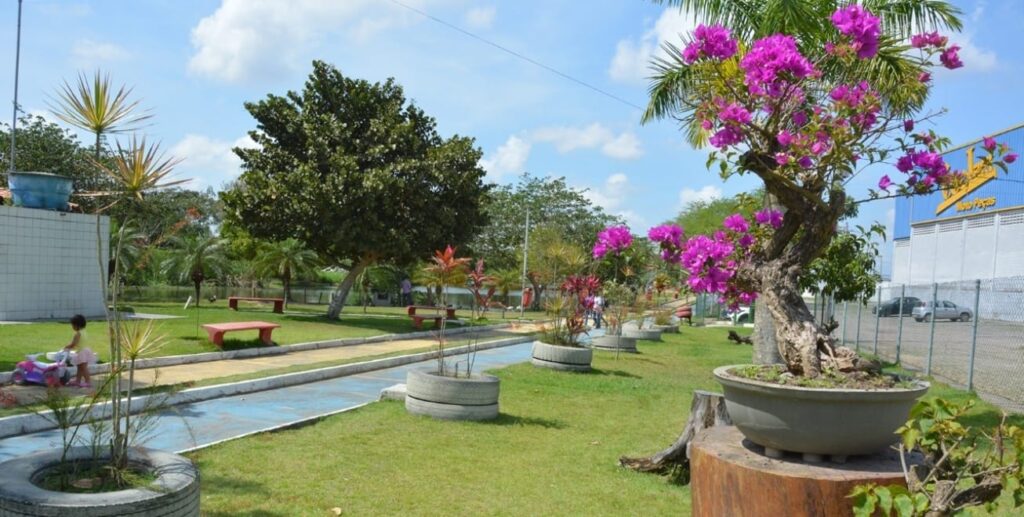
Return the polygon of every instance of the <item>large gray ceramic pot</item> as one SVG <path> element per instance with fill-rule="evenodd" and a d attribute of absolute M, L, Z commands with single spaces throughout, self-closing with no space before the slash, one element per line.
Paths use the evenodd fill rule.
<path fill-rule="evenodd" d="M 59 465 L 62 450 L 58 448 L 16 458 L 0 464 L 0 516 L 56 516 L 61 515 L 99 517 L 105 516 L 190 517 L 200 515 L 200 483 L 198 470 L 189 459 L 167 452 L 138 448 L 129 450 L 129 462 L 155 476 L 150 488 L 137 488 L 101 493 L 74 493 L 50 491 L 35 485 L 45 473 Z M 71 461 L 91 461 L 93 450 L 89 447 L 75 447 L 70 450 L 67 459 Z"/>
<path fill-rule="evenodd" d="M 728 413 L 734 425 L 751 441 L 766 448 L 766 453 L 775 457 L 785 451 L 839 457 L 876 453 L 897 441 L 896 429 L 905 423 L 916 400 L 929 389 L 928 382 L 916 381 L 913 388 L 864 389 L 831 389 L 788 386 L 747 379 L 731 374 L 730 370 L 743 367 L 743 365 L 716 367 L 714 375 L 723 388 Z"/>
<path fill-rule="evenodd" d="M 607 335 L 591 338 L 591 348 L 602 350 L 619 351 L 633 353 L 638 352 L 636 344 L 636 339 L 617 335 Z"/>
<path fill-rule="evenodd" d="M 500 412 L 498 402 L 500 386 L 498 378 L 487 374 L 475 375 L 469 378 L 460 378 L 438 375 L 434 369 L 427 370 L 410 370 L 407 376 L 405 404 L 408 412 L 414 414 L 449 420 L 487 420 L 496 418 Z"/>
<path fill-rule="evenodd" d="M 574 371 L 590 371 L 594 351 L 588 348 L 563 346 L 544 343 L 540 341 L 535 341 L 532 348 L 531 362 L 534 366 L 559 370 Z"/>
<path fill-rule="evenodd" d="M 651 328 L 644 329 L 628 328 L 624 328 L 622 331 L 622 336 L 638 340 L 661 341 L 662 337 L 662 330 Z"/>

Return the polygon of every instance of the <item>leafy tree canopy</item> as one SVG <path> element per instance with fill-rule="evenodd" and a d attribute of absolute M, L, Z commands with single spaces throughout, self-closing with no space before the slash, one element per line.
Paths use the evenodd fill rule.
<path fill-rule="evenodd" d="M 439 248 L 467 241 L 486 221 L 480 206 L 488 188 L 483 182 L 484 171 L 478 164 L 482 154 L 471 138 L 456 136 L 444 139 L 437 133 L 435 120 L 405 98 L 402 88 L 391 79 L 379 84 L 347 77 L 331 65 L 317 60 L 303 90 L 244 104 L 258 125 L 250 134 L 258 148 L 233 150 L 242 160 L 243 172 L 234 188 L 222 194 L 228 217 L 236 220 L 254 237 L 276 240 L 298 237 L 327 261 L 350 262 L 349 274 L 343 280 L 328 315 L 335 318 L 355 278 L 367 265 L 382 259 L 404 264 Z"/>
<path fill-rule="evenodd" d="M 497 269 L 521 267 L 525 219 L 529 210 L 531 228 L 549 227 L 557 230 L 565 241 L 587 249 L 592 246 L 595 235 L 606 226 L 620 222 L 617 218 L 607 213 L 600 207 L 594 206 L 586 196 L 586 191 L 573 188 L 567 184 L 565 178 L 535 177 L 526 173 L 521 176 L 516 184 L 500 185 L 488 195 L 484 209 L 490 221 L 471 242 L 469 248 L 474 256 L 486 258 L 488 267 Z"/>

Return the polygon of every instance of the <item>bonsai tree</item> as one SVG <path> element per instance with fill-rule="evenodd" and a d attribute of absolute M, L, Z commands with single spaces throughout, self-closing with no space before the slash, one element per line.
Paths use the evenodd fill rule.
<path fill-rule="evenodd" d="M 900 27 L 884 27 L 880 19 L 860 5 L 852 4 L 834 11 L 816 32 L 801 31 L 799 39 L 783 33 L 758 38 L 748 28 L 735 34 L 722 25 L 698 26 L 682 52 L 660 65 L 648 115 L 680 117 L 693 140 L 714 146 L 707 163 L 727 178 L 735 174 L 755 174 L 779 206 L 760 210 L 750 218 L 736 213 L 725 218 L 722 229 L 709 236 L 699 235 L 682 242 L 666 232 L 657 237 L 664 258 L 677 261 L 689 274 L 688 284 L 695 292 L 714 293 L 730 306 L 751 303 L 760 295 L 773 322 L 780 353 L 790 373 L 817 378 L 825 365 L 846 371 L 855 366 L 848 350 L 838 351 L 827 331 L 817 323 L 802 298 L 799 283 L 805 270 L 833 240 L 838 219 L 855 203 L 892 195 L 916 195 L 956 185 L 968 179 L 943 161 L 941 151 L 949 142 L 932 131 L 915 131 L 917 125 L 936 116 L 920 111 L 931 85 L 930 69 L 938 63 L 951 70 L 962 66 L 957 47 L 935 32 L 914 35 L 908 43 Z M 870 166 L 894 168 L 864 200 L 854 200 L 847 191 L 848 182 Z M 986 138 L 982 168 L 1001 167 L 1017 158 L 1005 146 Z M 935 20 L 913 12 L 913 17 L 925 25 Z"/>

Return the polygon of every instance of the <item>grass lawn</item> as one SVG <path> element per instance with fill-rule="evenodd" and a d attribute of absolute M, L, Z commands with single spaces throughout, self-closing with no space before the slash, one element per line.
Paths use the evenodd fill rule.
<path fill-rule="evenodd" d="M 344 514 L 562 514 L 585 515 L 656 514 L 689 515 L 690 490 L 658 475 L 639 474 L 617 467 L 619 456 L 650 454 L 673 442 L 686 418 L 693 389 L 720 390 L 710 371 L 718 365 L 749 362 L 751 348 L 728 343 L 723 328 L 684 328 L 680 335 L 665 334 L 665 343 L 641 342 L 639 355 L 596 353 L 592 374 L 574 374 L 537 369 L 525 363 L 492 372 L 502 378 L 501 418 L 489 423 L 445 422 L 407 415 L 401 402 L 376 403 L 302 428 L 253 436 L 192 453 L 202 472 L 203 515 L 330 515 L 331 508 L 341 508 Z M 972 413 L 974 425 L 989 427 L 998 420 L 999 410 L 981 401 Z M 971 394 L 937 385 L 930 394 L 958 399 L 976 398 Z"/>
<path fill-rule="evenodd" d="M 339 320 L 328 320 L 324 315 L 326 306 L 291 304 L 285 314 L 274 314 L 270 305 L 260 306 L 243 302 L 239 311 L 230 310 L 225 299 L 211 303 L 204 301 L 199 308 L 184 309 L 181 303 L 134 303 L 130 305 L 136 312 L 183 316 L 179 319 L 157 320 L 160 330 L 171 338 L 168 344 L 157 353 L 162 356 L 180 355 L 220 350 L 208 340 L 206 332 L 198 324 L 259 320 L 282 324 L 272 335 L 279 345 L 351 337 L 362 337 L 392 333 L 403 333 L 415 331 L 410 320 L 401 308 L 369 308 L 373 312 L 364 315 L 360 307 L 346 307 Z M 58 350 L 69 342 L 72 334 L 69 324 L 62 322 L 48 322 L 20 325 L 0 325 L 0 372 L 13 370 L 17 362 L 23 360 L 25 354 Z M 108 354 L 105 338 L 105 324 L 101 320 L 90 321 L 86 329 L 91 348 L 105 361 Z M 225 334 L 224 350 L 262 346 L 255 331 Z M 470 318 L 468 312 L 456 314 L 461 318 Z M 433 326 L 429 323 L 424 326 L 429 329 Z"/>

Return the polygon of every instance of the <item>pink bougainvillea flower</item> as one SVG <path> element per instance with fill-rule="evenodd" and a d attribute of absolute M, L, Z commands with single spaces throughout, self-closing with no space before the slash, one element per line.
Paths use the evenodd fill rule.
<path fill-rule="evenodd" d="M 814 74 L 815 70 L 811 62 L 800 53 L 793 37 L 781 34 L 777 34 L 756 40 L 750 49 L 740 62 L 740 66 L 745 72 L 745 82 L 751 94 L 778 97 L 782 95 L 787 86 L 798 80 Z"/>
<path fill-rule="evenodd" d="M 784 130 L 779 132 L 776 138 L 779 144 L 784 147 L 789 147 L 793 140 L 793 135 L 787 131 Z"/>
<path fill-rule="evenodd" d="M 931 78 L 931 74 L 927 72 L 921 72 L 918 77 L 919 82 L 925 83 L 930 82 Z"/>
<path fill-rule="evenodd" d="M 1008 153 L 1003 157 L 1003 161 L 1008 164 L 1012 164 L 1013 163 L 1017 160 L 1018 156 L 1016 153 Z"/>
<path fill-rule="evenodd" d="M 723 222 L 723 226 L 728 229 L 738 233 L 745 233 L 749 231 L 749 225 L 746 220 L 742 215 L 737 213 L 738 214 L 733 214 L 726 217 Z"/>
<path fill-rule="evenodd" d="M 810 168 L 813 166 L 813 160 L 808 156 L 804 156 L 804 157 L 799 158 L 798 163 L 801 167 L 805 169 Z"/>
<path fill-rule="evenodd" d="M 808 118 L 806 114 L 802 111 L 797 111 L 792 115 L 792 119 L 794 124 L 799 127 L 806 125 Z"/>
<path fill-rule="evenodd" d="M 940 48 L 945 47 L 948 41 L 946 37 L 940 35 L 936 32 L 929 33 L 923 33 L 911 36 L 911 46 L 919 49 L 931 46 L 933 47 Z"/>
<path fill-rule="evenodd" d="M 687 64 L 691 64 L 701 58 L 706 57 L 721 60 L 728 59 L 737 53 L 737 42 L 731 38 L 729 30 L 720 25 L 705 26 L 701 24 L 694 30 L 694 39 L 687 45 L 682 53 L 684 59 Z"/>
<path fill-rule="evenodd" d="M 914 127 L 914 122 L 912 119 L 908 119 L 903 122 L 903 127 L 905 132 L 909 132 L 913 131 Z"/>
<path fill-rule="evenodd" d="M 994 152 L 997 146 L 997 143 L 994 138 L 985 136 L 983 139 L 983 146 L 987 152 Z"/>
<path fill-rule="evenodd" d="M 963 64 L 958 55 L 960 47 L 956 45 L 952 45 L 942 52 L 939 57 L 942 64 L 948 69 L 954 69 L 962 67 Z"/>
<path fill-rule="evenodd" d="M 611 226 L 599 232 L 594 247 L 592 251 L 594 258 L 601 258 L 610 253 L 618 255 L 631 245 L 633 238 L 627 226 Z"/>
<path fill-rule="evenodd" d="M 880 24 L 880 19 L 858 4 L 852 4 L 844 8 L 837 10 L 831 17 L 831 21 L 840 33 L 852 39 L 852 45 L 857 51 L 857 56 L 862 59 L 867 59 L 873 57 L 877 54 L 879 37 L 881 33 Z"/>
<path fill-rule="evenodd" d="M 878 184 L 879 188 L 887 191 L 892 184 L 892 182 L 888 175 L 883 175 Z"/>
<path fill-rule="evenodd" d="M 785 153 L 776 153 L 774 157 L 777 164 L 783 166 L 790 162 L 790 156 Z"/>

